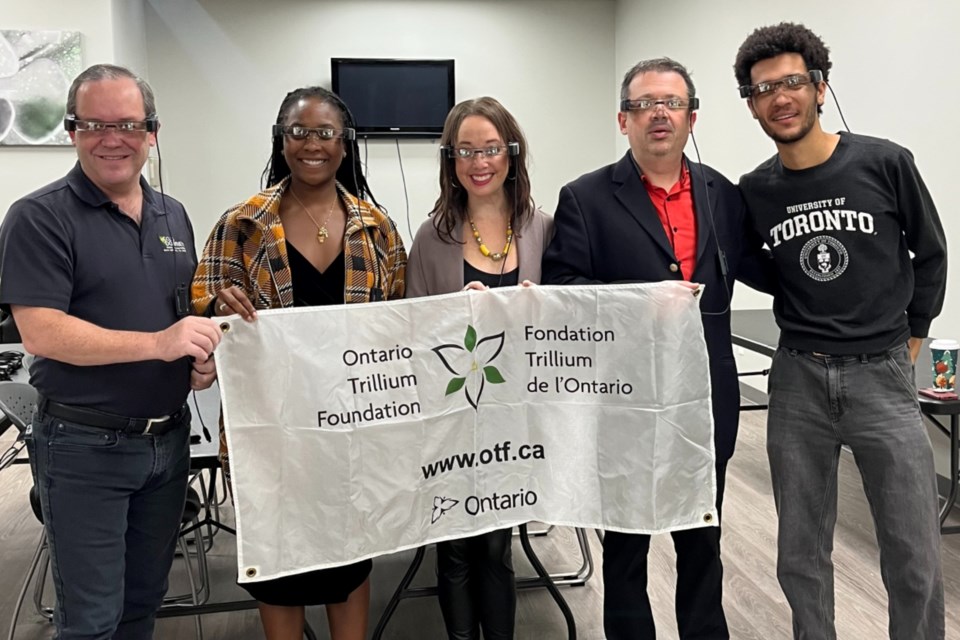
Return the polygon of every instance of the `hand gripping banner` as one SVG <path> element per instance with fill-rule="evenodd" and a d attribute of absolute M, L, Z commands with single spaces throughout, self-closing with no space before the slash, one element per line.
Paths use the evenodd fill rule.
<path fill-rule="evenodd" d="M 364 305 L 261 311 L 253 324 L 232 316 L 216 354 L 236 504 L 240 581 L 257 581 L 351 562 L 429 543 L 467 536 L 530 521 L 647 534 L 716 524 L 713 429 L 707 357 L 697 295 L 677 283 L 600 286 L 509 288 Z"/>

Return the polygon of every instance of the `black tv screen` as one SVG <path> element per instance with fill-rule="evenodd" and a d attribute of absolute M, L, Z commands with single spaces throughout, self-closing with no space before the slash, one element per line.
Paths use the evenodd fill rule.
<path fill-rule="evenodd" d="M 454 104 L 454 60 L 417 60 L 332 58 L 332 88 L 345 102 L 355 117 L 358 136 L 387 136 L 440 137 L 446 116 Z"/>

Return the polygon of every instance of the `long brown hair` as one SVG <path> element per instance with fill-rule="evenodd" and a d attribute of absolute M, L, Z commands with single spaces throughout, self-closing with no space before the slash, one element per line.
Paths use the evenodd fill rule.
<path fill-rule="evenodd" d="M 441 146 L 454 147 L 459 130 L 464 119 L 469 116 L 482 116 L 492 123 L 505 143 L 517 142 L 519 146 L 519 155 L 508 157 L 510 164 L 507 181 L 504 185 L 505 196 L 510 207 L 510 224 L 517 236 L 532 217 L 535 206 L 530 191 L 530 182 L 526 164 L 527 154 L 527 143 L 522 130 L 512 114 L 493 97 L 482 97 L 461 102 L 453 107 L 447 116 L 441 138 Z M 454 167 L 455 159 L 448 158 L 441 148 L 440 195 L 430 213 L 441 240 L 448 243 L 463 243 L 460 239 L 453 236 L 454 226 L 467 220 L 467 192 L 458 182 Z"/>

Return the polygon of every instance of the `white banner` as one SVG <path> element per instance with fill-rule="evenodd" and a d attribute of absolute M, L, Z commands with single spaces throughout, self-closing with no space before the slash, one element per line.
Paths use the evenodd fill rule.
<path fill-rule="evenodd" d="M 339 565 L 437 541 L 458 538 L 530 521 L 640 533 L 654 533 L 716 524 L 713 430 L 708 365 L 697 297 L 680 284 L 510 288 L 381 303 L 259 312 L 255 324 L 232 317 L 216 357 L 232 466 L 237 522 L 240 581 L 256 581 Z"/>

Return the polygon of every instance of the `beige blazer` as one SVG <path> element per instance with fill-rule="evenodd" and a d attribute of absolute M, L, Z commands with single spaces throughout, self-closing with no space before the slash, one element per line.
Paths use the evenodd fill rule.
<path fill-rule="evenodd" d="M 460 291 L 464 285 L 463 253 L 462 244 L 444 242 L 440 237 L 431 216 L 419 228 L 409 254 L 406 275 L 406 297 L 418 297 Z M 519 281 L 528 280 L 539 284 L 541 276 L 541 258 L 553 235 L 553 218 L 536 208 L 532 218 L 516 237 L 516 243 L 519 254 Z M 453 231 L 453 238 L 461 237 L 462 225 L 457 224 Z"/>

